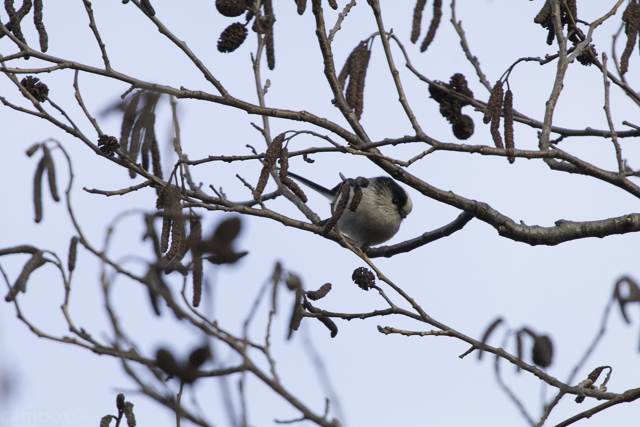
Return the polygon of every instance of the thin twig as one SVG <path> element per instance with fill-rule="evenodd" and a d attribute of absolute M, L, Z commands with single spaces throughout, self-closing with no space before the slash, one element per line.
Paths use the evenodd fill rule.
<path fill-rule="evenodd" d="M 602 53 L 603 65 L 604 97 L 605 95 L 604 109 L 609 127 L 611 132 L 611 137 L 615 150 L 619 173 L 623 178 L 625 170 L 624 163 L 621 152 L 621 148 L 618 142 L 611 115 L 610 106 L 609 95 L 610 83 L 607 77 L 607 56 L 605 52 Z"/>
<path fill-rule="evenodd" d="M 110 191 L 94 189 L 89 189 L 83 186 L 83 190 L 89 193 L 95 194 L 99 194 L 104 195 L 108 197 L 116 195 L 122 195 L 130 193 L 141 189 L 151 185 L 153 181 L 148 180 L 140 184 L 123 189 L 119 190 Z"/>
<path fill-rule="evenodd" d="M 490 92 L 492 88 L 491 84 L 489 83 L 481 69 L 479 59 L 471 53 L 466 37 L 465 33 L 462 27 L 462 21 L 457 21 L 455 11 L 455 0 L 452 0 L 451 5 L 452 16 L 450 21 L 454 27 L 460 38 L 460 43 L 463 50 L 468 60 L 473 66 L 480 81 L 485 88 Z"/>
<path fill-rule="evenodd" d="M 104 64 L 106 70 L 111 70 L 110 62 L 106 51 L 106 47 L 102 40 L 96 25 L 93 13 L 91 2 L 87 0 L 83 0 L 84 5 L 90 20 L 90 27 L 93 32 L 101 51 Z"/>
<path fill-rule="evenodd" d="M 336 23 L 333 28 L 329 33 L 327 38 L 329 43 L 331 44 L 335 35 L 341 28 L 341 24 L 348 14 L 352 7 L 356 5 L 356 0 L 351 0 L 351 2 L 346 5 L 343 10 L 339 15 L 337 19 Z"/>

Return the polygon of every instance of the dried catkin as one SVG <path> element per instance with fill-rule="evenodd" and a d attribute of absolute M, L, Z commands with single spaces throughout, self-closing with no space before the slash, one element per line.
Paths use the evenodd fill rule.
<path fill-rule="evenodd" d="M 411 42 L 415 44 L 420 36 L 422 15 L 424 8 L 426 4 L 426 0 L 417 0 L 416 6 L 415 6 L 414 10 L 412 26 L 411 39 L 410 37 Z"/>
<path fill-rule="evenodd" d="M 71 240 L 69 249 L 68 264 L 68 268 L 69 272 L 70 272 L 74 271 L 76 263 L 77 257 L 77 245 L 79 240 L 77 236 L 74 236 Z"/>
<path fill-rule="evenodd" d="M 422 52 L 426 51 L 426 50 L 433 40 L 442 17 L 442 0 L 434 0 L 433 11 L 433 17 L 428 31 L 426 36 L 422 43 L 420 50 Z"/>
<path fill-rule="evenodd" d="M 142 139 L 141 150 L 141 164 L 144 170 L 147 171 L 149 170 L 149 159 L 151 150 L 152 142 L 155 138 L 154 126 L 155 124 L 155 115 L 152 111 L 148 117 L 148 121 L 145 125 L 144 139 Z"/>
<path fill-rule="evenodd" d="M 28 157 L 32 157 L 39 148 L 40 150 L 41 144 L 36 144 L 32 145 L 26 152 L 26 154 Z"/>
<path fill-rule="evenodd" d="M 43 211 L 42 204 L 42 181 L 43 175 L 46 165 L 44 156 L 40 161 L 37 167 L 34 177 L 34 200 L 35 218 L 35 222 L 38 223 L 42 220 Z"/>
<path fill-rule="evenodd" d="M 272 19 L 272 23 L 267 30 L 265 36 L 267 63 L 269 69 L 274 71 L 275 65 L 274 35 L 273 29 L 275 18 L 272 5 L 272 0 L 263 0 L 264 10 L 265 16 Z"/>
<path fill-rule="evenodd" d="M 11 31 L 12 31 L 16 38 L 26 45 L 26 42 L 20 26 L 22 19 L 27 15 L 30 10 L 32 6 L 32 0 L 24 0 L 21 8 L 16 12 L 13 3 L 15 2 L 12 0 L 5 0 L 5 8 L 9 17 L 10 21 L 6 28 Z M 25 59 L 29 59 L 26 56 Z"/>
<path fill-rule="evenodd" d="M 288 171 L 288 148 L 282 148 L 280 157 L 279 162 L 280 164 L 279 177 L 283 185 L 284 185 L 290 190 L 305 204 L 308 200 L 306 195 L 300 187 L 287 175 Z"/>
<path fill-rule="evenodd" d="M 120 148 L 122 152 L 127 156 L 129 152 L 129 140 L 130 136 L 137 114 L 137 109 L 139 102 L 140 97 L 143 92 L 139 91 L 132 96 L 126 108 L 124 113 L 121 127 Z"/>
<path fill-rule="evenodd" d="M 163 180 L 163 176 L 160 155 L 159 148 L 155 134 L 154 130 L 154 136 L 151 142 L 151 154 L 153 171 L 153 175 Z"/>
<path fill-rule="evenodd" d="M 326 222 L 323 228 L 322 234 L 327 235 L 333 228 L 337 223 L 342 215 L 349 202 L 350 190 L 349 180 L 343 182 L 340 190 L 341 192 L 338 203 L 334 203 L 332 206 L 333 213 L 331 218 Z"/>
<path fill-rule="evenodd" d="M 260 199 L 268 180 L 269 174 L 276 162 L 281 156 L 281 152 L 285 134 L 283 133 L 275 137 L 269 145 L 265 153 L 265 158 L 259 179 L 254 192 L 253 196 L 256 201 Z"/>
<path fill-rule="evenodd" d="M 501 80 L 496 82 L 493 88 L 488 102 L 483 121 L 486 123 L 492 122 L 490 127 L 493 140 L 497 148 L 503 149 L 504 145 L 499 130 L 499 125 L 503 102 L 503 84 Z"/>
<path fill-rule="evenodd" d="M 507 150 L 511 150 L 515 148 L 514 141 L 514 131 L 513 126 L 514 122 L 513 109 L 513 92 L 509 89 L 506 93 L 504 99 L 504 104 L 503 108 L 504 116 L 504 129 L 505 145 Z M 514 163 L 516 157 L 512 156 L 508 156 L 508 160 L 510 163 Z"/>
<path fill-rule="evenodd" d="M 625 74 L 628 70 L 630 56 L 634 49 L 640 28 L 640 5 L 635 0 L 629 3 L 622 16 L 622 20 L 625 24 L 625 30 L 627 37 L 627 42 L 621 57 L 620 66 L 620 71 L 621 75 Z"/>
<path fill-rule="evenodd" d="M 333 338 L 337 335 L 338 331 L 337 325 L 329 318 L 325 317 L 318 317 L 317 319 L 327 327 L 331 332 L 331 338 Z"/>
<path fill-rule="evenodd" d="M 44 252 L 39 250 L 34 253 L 30 259 L 25 265 L 20 275 L 17 279 L 14 285 L 6 296 L 4 301 L 10 302 L 14 300 L 17 295 L 19 291 L 26 292 L 26 284 L 32 272 L 46 263 L 46 261 L 43 257 Z"/>
<path fill-rule="evenodd" d="M 48 36 L 42 20 L 43 18 L 43 4 L 42 0 L 34 0 L 34 23 L 38 33 L 39 37 L 39 41 L 41 52 L 45 53 L 48 49 Z"/>
<path fill-rule="evenodd" d="M 306 294 L 309 299 L 314 301 L 322 298 L 328 294 L 332 287 L 331 283 L 327 283 L 322 286 L 316 291 L 307 291 Z"/>
<path fill-rule="evenodd" d="M 165 189 L 164 201 L 165 205 L 164 210 L 164 219 L 169 218 L 171 222 L 171 241 L 170 246 L 165 256 L 166 259 L 171 260 L 176 257 L 185 241 L 185 233 L 184 220 L 182 216 L 181 206 L 180 202 L 181 198 L 181 193 L 179 188 L 173 185 L 169 185 Z M 163 231 L 161 245 L 164 243 L 165 233 L 165 222 L 163 222 Z"/>
<path fill-rule="evenodd" d="M 370 58 L 370 51 L 367 47 L 367 43 L 363 41 L 353 50 L 347 59 L 343 68 L 338 78 L 341 89 L 344 90 L 347 75 L 349 78 L 349 83 L 346 89 L 345 98 L 349 107 L 354 111 L 358 120 L 360 119 L 363 111 L 363 98 L 366 74 Z"/>
<path fill-rule="evenodd" d="M 56 181 L 55 168 L 54 163 L 49 150 L 47 146 L 43 143 L 42 147 L 44 155 L 43 159 L 48 173 L 48 178 L 50 190 L 52 197 L 56 202 L 60 202 L 60 198 L 58 193 Z"/>
<path fill-rule="evenodd" d="M 355 212 L 360 203 L 362 199 L 363 191 L 362 193 L 362 188 L 366 188 L 369 184 L 369 180 L 363 177 L 359 177 L 354 180 L 354 194 L 351 200 L 349 207 L 349 211 Z"/>
<path fill-rule="evenodd" d="M 133 407 L 134 405 L 130 402 L 126 402 L 125 404 L 125 408 L 124 413 L 127 420 L 127 426 L 130 427 L 136 427 L 136 423 L 135 416 L 133 412 Z"/>
<path fill-rule="evenodd" d="M 202 228 L 200 219 L 192 219 L 190 222 L 191 229 L 190 236 L 190 240 L 193 263 L 193 285 L 194 289 L 193 294 L 193 306 L 198 307 L 201 300 L 203 273 L 203 264 L 201 247 L 202 245 Z"/>

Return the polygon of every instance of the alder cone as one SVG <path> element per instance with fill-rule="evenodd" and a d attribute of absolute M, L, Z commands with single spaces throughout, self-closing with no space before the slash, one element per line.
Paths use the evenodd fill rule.
<path fill-rule="evenodd" d="M 244 25 L 240 23 L 234 23 L 229 26 L 224 30 L 220 36 L 217 47 L 220 52 L 226 53 L 235 51 L 244 41 L 246 38 L 248 33 Z"/>
<path fill-rule="evenodd" d="M 216 0 L 216 7 L 219 13 L 227 17 L 235 17 L 239 16 L 244 13 L 246 9 L 246 5 L 245 0 Z"/>

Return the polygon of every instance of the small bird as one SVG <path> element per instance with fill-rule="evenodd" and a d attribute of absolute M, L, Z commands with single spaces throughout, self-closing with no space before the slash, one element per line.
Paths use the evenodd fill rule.
<path fill-rule="evenodd" d="M 355 211 L 346 208 L 336 225 L 338 229 L 360 245 L 366 247 L 382 243 L 390 239 L 398 232 L 401 222 L 412 211 L 412 202 L 406 191 L 391 178 L 387 177 L 368 178 L 369 183 L 367 187 L 362 187 L 362 198 Z M 331 200 L 331 209 L 332 215 L 341 198 L 342 186 L 348 183 L 351 188 L 349 199 L 349 204 L 355 193 L 354 189 L 355 183 L 353 179 L 346 179 L 340 174 L 343 181 L 334 188 L 330 190 L 296 174 L 288 172 L 288 175 L 297 180 Z"/>

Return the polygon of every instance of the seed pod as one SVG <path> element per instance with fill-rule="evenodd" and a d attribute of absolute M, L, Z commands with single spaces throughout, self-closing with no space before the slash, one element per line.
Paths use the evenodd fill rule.
<path fill-rule="evenodd" d="M 208 360 L 211 356 L 211 352 L 209 346 L 205 346 L 194 349 L 191 353 L 188 360 L 188 365 L 193 368 L 198 368 Z"/>
<path fill-rule="evenodd" d="M 367 291 L 375 285 L 375 276 L 371 271 L 364 267 L 360 267 L 355 269 L 352 275 L 352 280 L 363 290 Z"/>
<path fill-rule="evenodd" d="M 472 136 L 474 131 L 474 122 L 470 117 L 461 113 L 462 107 L 470 104 L 467 100 L 460 99 L 432 84 L 428 86 L 430 97 L 440 104 L 440 114 L 444 117 L 451 123 L 454 136 L 459 139 L 465 140 Z M 473 93 L 469 88 L 465 76 L 460 73 L 456 73 L 451 78 L 449 83 L 436 82 L 456 92 L 473 99 Z"/>
<path fill-rule="evenodd" d="M 316 291 L 307 291 L 306 294 L 309 299 L 314 301 L 322 298 L 327 295 L 330 290 L 331 290 L 332 286 L 330 283 L 327 283 L 322 286 Z"/>
<path fill-rule="evenodd" d="M 535 338 L 532 353 L 533 363 L 544 368 L 545 368 L 551 365 L 553 356 L 553 346 L 551 341 L 549 337 L 545 335 L 540 335 Z"/>
<path fill-rule="evenodd" d="M 100 136 L 97 144 L 100 151 L 104 154 L 108 156 L 113 156 L 116 149 L 120 148 L 120 145 L 115 137 L 102 134 L 104 135 Z"/>
<path fill-rule="evenodd" d="M 425 38 L 421 46 L 420 51 L 422 52 L 426 51 L 426 50 L 433 40 L 435 36 L 438 27 L 442 16 L 442 0 L 434 0 L 433 9 L 433 17 L 429 29 Z"/>
<path fill-rule="evenodd" d="M 299 15 L 303 15 L 304 11 L 306 10 L 307 0 L 295 0 L 297 7 L 297 11 Z"/>
<path fill-rule="evenodd" d="M 21 84 L 27 92 L 33 96 L 37 101 L 41 103 L 46 101 L 49 91 L 48 87 L 37 78 L 30 76 L 28 76 L 21 80 Z"/>
<path fill-rule="evenodd" d="M 77 245 L 79 240 L 77 236 L 74 236 L 71 240 L 70 244 L 68 260 L 68 268 L 69 272 L 70 272 L 74 271 L 77 257 Z"/>
<path fill-rule="evenodd" d="M 545 0 L 545 2 L 542 8 L 539 12 L 534 19 L 534 23 L 542 25 L 546 23 L 550 18 L 551 20 L 552 12 L 552 8 L 551 3 L 547 0 Z"/>
<path fill-rule="evenodd" d="M 216 0 L 216 8 L 221 15 L 228 17 L 235 17 L 239 16 L 245 12 L 246 8 L 246 4 L 245 0 Z"/>
<path fill-rule="evenodd" d="M 42 202 L 42 179 L 44 171 L 46 166 L 44 156 L 40 161 L 37 167 L 34 178 L 34 200 L 35 218 L 35 222 L 38 223 L 42 220 L 43 213 Z"/>
<path fill-rule="evenodd" d="M 461 115 L 457 120 L 452 123 L 452 129 L 453 133 L 456 138 L 461 140 L 465 140 L 469 138 L 473 135 L 474 131 L 474 123 L 471 117 L 467 115 Z"/>
<path fill-rule="evenodd" d="M 507 150 L 514 150 L 514 134 L 513 125 L 514 121 L 513 112 L 513 92 L 509 89 L 505 94 L 503 111 L 504 113 L 504 129 L 505 143 Z M 515 156 L 508 156 L 508 161 L 513 164 L 515 160 Z"/>
<path fill-rule="evenodd" d="M 248 33 L 244 25 L 240 23 L 234 23 L 229 26 L 222 32 L 218 41 L 217 47 L 218 51 L 225 53 L 233 52 L 243 43 L 246 38 Z"/>
<path fill-rule="evenodd" d="M 426 4 L 426 0 L 417 0 L 416 6 L 415 6 L 414 10 L 412 28 L 411 38 L 410 39 L 414 45 L 418 39 L 420 35 L 421 29 L 421 23 L 422 15 L 424 8 Z"/>
<path fill-rule="evenodd" d="M 42 0 L 34 0 L 34 23 L 39 35 L 39 41 L 41 50 L 44 54 L 48 49 L 48 36 L 42 21 L 43 17 L 43 13 L 42 12 L 43 8 L 43 4 Z"/>
<path fill-rule="evenodd" d="M 44 155 L 43 159 L 48 173 L 48 178 L 50 190 L 53 199 L 57 202 L 61 201 L 60 200 L 57 189 L 55 171 L 55 167 L 49 150 L 47 146 L 43 143 L 42 147 Z"/>
<path fill-rule="evenodd" d="M 174 357 L 171 352 L 162 348 L 157 350 L 156 355 L 156 364 L 160 369 L 166 373 L 171 376 L 176 376 L 179 374 L 180 370 L 176 361 Z"/>

